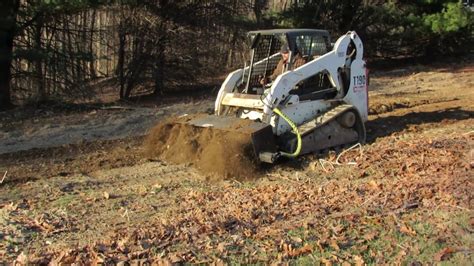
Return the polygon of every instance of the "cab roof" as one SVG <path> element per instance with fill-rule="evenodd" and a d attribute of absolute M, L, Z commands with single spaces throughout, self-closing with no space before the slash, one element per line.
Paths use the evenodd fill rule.
<path fill-rule="evenodd" d="M 274 35 L 285 34 L 289 36 L 290 37 L 302 35 L 318 35 L 329 36 L 329 32 L 327 30 L 315 29 L 269 29 L 265 30 L 261 30 L 251 31 L 247 33 L 250 35 L 255 35 L 259 33 L 262 35 Z"/>

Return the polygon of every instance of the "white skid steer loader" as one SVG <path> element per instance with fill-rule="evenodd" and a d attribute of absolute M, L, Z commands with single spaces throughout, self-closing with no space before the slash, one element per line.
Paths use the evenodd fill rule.
<path fill-rule="evenodd" d="M 280 157 L 295 157 L 300 155 L 348 145 L 355 143 L 364 143 L 366 136 L 364 123 L 368 118 L 367 66 L 363 58 L 363 44 L 354 30 L 342 36 L 332 45 L 328 31 L 311 29 L 276 29 L 249 32 L 250 46 L 250 62 L 243 68 L 230 73 L 222 84 L 217 96 L 214 115 L 188 117 L 176 122 L 198 127 L 210 127 L 214 129 L 247 134 L 252 145 L 255 158 L 262 162 L 273 163 Z M 288 57 L 286 62 L 279 53 L 284 45 L 288 48 Z M 278 63 L 285 68 L 281 73 L 275 73 Z M 271 82 L 265 83 L 271 75 L 275 77 Z M 252 121 L 242 125 L 241 120 Z M 300 63 L 294 66 L 296 58 Z"/>

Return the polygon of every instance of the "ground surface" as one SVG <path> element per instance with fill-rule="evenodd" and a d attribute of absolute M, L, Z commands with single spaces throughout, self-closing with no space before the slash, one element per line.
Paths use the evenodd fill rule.
<path fill-rule="evenodd" d="M 342 154 L 339 158 L 334 154 L 321 158 L 306 156 L 299 160 L 278 165 L 251 181 L 224 180 L 210 182 L 189 165 L 175 165 L 162 161 L 147 160 L 142 153 L 143 134 L 157 122 L 171 115 L 204 112 L 212 107 L 212 100 L 202 100 L 155 108 L 131 106 L 118 108 L 42 109 L 34 111 L 14 111 L 4 114 L 0 121 L 0 179 L 4 176 L 0 189 L 0 262 L 102 262 L 141 262 L 152 260 L 175 262 L 295 262 L 304 264 L 325 263 L 404 263 L 449 261 L 455 264 L 474 264 L 474 235 L 473 192 L 474 141 L 474 67 L 473 63 L 438 67 L 421 66 L 373 73 L 370 87 L 370 120 L 367 124 L 369 143 Z"/>

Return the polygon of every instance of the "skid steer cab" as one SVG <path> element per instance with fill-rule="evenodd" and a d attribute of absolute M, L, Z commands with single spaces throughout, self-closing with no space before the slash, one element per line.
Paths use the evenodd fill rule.
<path fill-rule="evenodd" d="M 243 129 L 250 138 L 255 156 L 261 161 L 271 163 L 282 157 L 296 157 L 302 154 L 322 151 L 328 149 L 364 142 L 366 137 L 364 123 L 367 119 L 368 113 L 367 71 L 363 57 L 363 44 L 356 32 L 352 31 L 340 36 L 333 45 L 328 31 L 316 29 L 275 29 L 248 32 L 249 42 L 246 61 L 243 67 L 229 74 L 221 86 L 215 104 L 215 116 L 187 122 L 195 126 L 205 126 L 223 130 L 238 131 L 242 120 L 253 122 Z"/>

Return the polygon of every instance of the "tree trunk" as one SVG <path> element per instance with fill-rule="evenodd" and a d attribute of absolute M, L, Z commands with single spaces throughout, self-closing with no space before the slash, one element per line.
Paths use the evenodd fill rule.
<path fill-rule="evenodd" d="M 43 55 L 42 44 L 43 22 L 43 16 L 39 15 L 35 26 L 34 41 L 35 45 L 34 47 L 38 55 L 35 61 L 35 77 L 37 89 L 37 101 L 42 102 L 47 100 L 47 96 L 45 88 L 45 82 L 43 72 Z"/>
<path fill-rule="evenodd" d="M 164 37 L 161 37 L 159 42 L 158 45 L 158 49 L 159 53 L 156 61 L 154 67 L 154 89 L 153 93 L 157 96 L 162 96 L 164 87 L 165 72 L 166 57 L 164 52 L 166 47 L 164 43 L 166 42 Z M 162 34 L 164 36 L 166 35 L 166 25 L 163 21 L 160 26 L 160 31 Z"/>
<path fill-rule="evenodd" d="M 2 0 L 0 3 L 0 110 L 4 110 L 11 107 L 10 85 L 11 77 L 11 67 L 13 51 L 13 43 L 16 27 L 16 16 L 19 6 L 19 0 Z"/>
<path fill-rule="evenodd" d="M 153 93 L 158 96 L 159 95 L 163 95 L 164 79 L 165 54 L 162 52 L 164 50 L 161 50 L 160 54 L 159 54 L 157 62 L 155 63 L 154 76 L 154 91 Z"/>
<path fill-rule="evenodd" d="M 265 0 L 255 0 L 254 2 L 253 9 L 256 20 L 257 27 L 260 26 L 261 26 L 262 20 L 263 11 L 267 4 L 267 1 Z"/>
<path fill-rule="evenodd" d="M 126 35 L 124 27 L 124 26 L 120 25 L 119 28 L 119 41 L 118 60 L 116 72 L 117 73 L 115 74 L 119 76 L 120 90 L 120 94 L 119 92 L 120 99 L 124 99 L 125 97 L 125 78 L 124 73 L 125 61 L 125 57 Z"/>
<path fill-rule="evenodd" d="M 95 54 L 93 53 L 95 52 L 93 47 L 94 47 L 95 26 L 96 16 L 96 11 L 97 10 L 93 9 L 92 14 L 90 30 L 90 34 L 89 51 L 91 54 L 90 69 L 90 73 L 91 79 L 95 79 L 97 77 L 96 70 Z"/>

